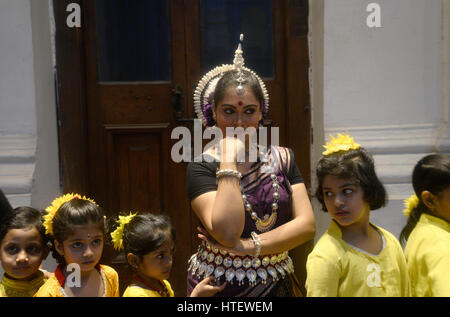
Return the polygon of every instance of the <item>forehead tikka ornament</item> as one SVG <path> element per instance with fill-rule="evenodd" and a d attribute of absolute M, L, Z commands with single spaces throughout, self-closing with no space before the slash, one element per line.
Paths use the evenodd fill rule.
<path fill-rule="evenodd" d="M 243 53 L 241 43 L 240 42 L 236 51 L 235 50 L 234 64 L 225 64 L 216 67 L 205 74 L 199 82 L 194 92 L 194 109 L 196 112 L 197 116 L 202 122 L 204 126 L 212 126 L 216 123 L 213 119 L 213 100 L 215 88 L 218 82 L 225 72 L 235 70 L 239 71 L 238 72 L 237 80 L 239 88 L 240 85 L 244 89 L 243 85 L 245 81 L 242 70 L 249 72 L 257 78 L 263 92 L 264 100 L 264 105 L 261 105 L 264 114 L 268 112 L 269 108 L 269 96 L 265 85 L 261 78 L 253 71 L 243 66 L 244 64 Z M 242 41 L 243 35 L 241 34 L 240 40 Z M 237 87 L 237 94 L 239 89 L 238 89 Z"/>

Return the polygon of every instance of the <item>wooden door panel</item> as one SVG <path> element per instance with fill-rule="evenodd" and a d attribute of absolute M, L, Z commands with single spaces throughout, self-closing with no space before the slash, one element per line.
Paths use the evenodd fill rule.
<path fill-rule="evenodd" d="M 170 122 L 172 117 L 171 102 L 171 85 L 168 83 L 154 84 L 131 84 L 127 83 L 118 85 L 106 84 L 99 85 L 101 106 L 105 115 L 105 123 L 110 124 L 143 124 L 165 122 Z"/>
<path fill-rule="evenodd" d="M 161 141 L 159 135 L 121 135 L 116 138 L 117 151 L 115 154 L 118 177 L 114 180 L 118 185 L 119 210 L 138 210 L 143 213 L 148 211 L 159 214 L 162 209 L 161 193 L 164 189 L 161 183 L 161 159 L 160 155 Z"/>
<path fill-rule="evenodd" d="M 148 212 L 158 214 L 165 210 L 165 200 L 163 194 L 166 190 L 167 183 L 165 181 L 168 169 L 167 151 L 165 150 L 168 146 L 168 130 L 169 124 L 147 125 L 105 125 L 105 131 L 107 138 L 107 149 L 109 161 L 107 173 L 109 177 L 110 208 L 114 213 L 131 211 Z"/>

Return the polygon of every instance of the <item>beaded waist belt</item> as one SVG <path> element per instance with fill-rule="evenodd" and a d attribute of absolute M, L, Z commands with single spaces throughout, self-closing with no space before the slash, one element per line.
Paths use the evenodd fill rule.
<path fill-rule="evenodd" d="M 188 263 L 188 272 L 200 279 L 213 275 L 217 281 L 224 275 L 227 282 L 232 284 L 235 278 L 239 285 L 244 285 L 246 278 L 252 287 L 256 284 L 257 277 L 261 278 L 263 284 L 266 284 L 268 279 L 271 278 L 275 281 L 285 277 L 286 275 L 294 272 L 294 268 L 293 263 L 289 256 L 287 251 L 282 253 L 257 257 L 246 256 L 242 257 L 211 246 L 207 243 L 203 241 L 199 246 L 198 251 L 190 259 Z"/>

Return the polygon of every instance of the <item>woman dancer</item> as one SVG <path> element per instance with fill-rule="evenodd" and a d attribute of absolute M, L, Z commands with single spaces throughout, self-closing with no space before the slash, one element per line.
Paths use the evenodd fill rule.
<path fill-rule="evenodd" d="M 205 75 L 199 83 L 194 95 L 194 102 L 197 114 L 206 126 L 215 128 L 215 132 L 225 136 L 228 129 L 241 128 L 248 132 L 245 140 L 228 135 L 220 140 L 219 146 L 211 147 L 203 153 L 201 158 L 189 164 L 187 170 L 187 189 L 192 208 L 202 225 L 199 236 L 203 240 L 197 252 L 190 259 L 188 273 L 188 295 L 204 277 L 212 275 L 220 283 L 227 282 L 226 288 L 216 296 L 294 296 L 291 279 L 294 269 L 288 251 L 312 239 L 315 232 L 315 223 L 312 209 L 302 177 L 294 160 L 293 150 L 275 145 L 265 149 L 252 158 L 252 150 L 257 148 L 252 140 L 269 107 L 267 91 L 263 82 L 254 72 L 244 67 L 241 47 L 239 43 L 233 65 L 224 65 L 217 67 Z"/>

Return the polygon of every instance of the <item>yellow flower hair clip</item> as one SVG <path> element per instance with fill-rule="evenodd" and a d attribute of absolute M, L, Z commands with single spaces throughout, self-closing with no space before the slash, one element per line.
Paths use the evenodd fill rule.
<path fill-rule="evenodd" d="M 124 226 L 130 222 L 137 214 L 138 213 L 132 214 L 130 211 L 130 215 L 126 216 L 119 216 L 119 218 L 116 222 L 120 225 L 111 233 L 111 236 L 114 248 L 119 251 L 123 249 L 123 236 Z"/>
<path fill-rule="evenodd" d="M 326 155 L 330 155 L 330 154 L 342 151 L 347 151 L 353 149 L 358 149 L 360 148 L 360 144 L 354 142 L 354 141 L 353 137 L 350 137 L 347 132 L 345 135 L 343 135 L 339 133 L 337 138 L 330 134 L 331 141 L 327 143 L 327 144 L 323 146 L 326 150 L 322 154 L 326 156 Z"/>
<path fill-rule="evenodd" d="M 52 202 L 52 204 L 45 209 L 47 213 L 47 214 L 43 216 L 44 221 L 43 224 L 44 228 L 45 226 L 46 234 L 47 234 L 54 235 L 52 222 L 55 215 L 61 206 L 62 205 L 66 202 L 71 200 L 75 198 L 86 200 L 87 200 L 97 205 L 93 200 L 84 196 L 77 194 L 70 193 L 57 198 Z"/>
<path fill-rule="evenodd" d="M 407 217 L 409 217 L 413 209 L 414 209 L 418 206 L 420 201 L 416 194 L 415 194 L 404 200 L 404 204 L 405 208 L 403 211 L 404 215 Z"/>

